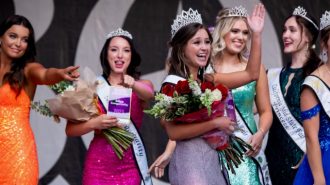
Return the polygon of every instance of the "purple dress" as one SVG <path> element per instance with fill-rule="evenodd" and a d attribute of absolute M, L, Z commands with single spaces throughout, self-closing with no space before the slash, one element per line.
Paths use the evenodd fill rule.
<path fill-rule="evenodd" d="M 224 173 L 221 169 L 221 165 L 217 151 L 213 149 L 200 137 L 189 139 L 176 142 L 176 147 L 171 159 L 170 163 L 169 172 L 169 176 L 171 185 L 225 185 L 227 184 Z"/>
<path fill-rule="evenodd" d="M 96 131 L 93 139 L 88 149 L 86 158 L 84 166 L 83 177 L 83 185 L 110 185 L 108 184 L 117 185 L 141 185 L 141 179 L 140 174 L 133 155 L 133 151 L 132 146 L 126 151 L 122 160 L 118 159 L 115 153 L 110 144 L 106 140 L 103 135 Z M 138 130 L 141 127 L 143 115 L 143 108 L 141 104 L 141 101 L 133 91 L 132 95 L 131 110 L 131 118 Z"/>

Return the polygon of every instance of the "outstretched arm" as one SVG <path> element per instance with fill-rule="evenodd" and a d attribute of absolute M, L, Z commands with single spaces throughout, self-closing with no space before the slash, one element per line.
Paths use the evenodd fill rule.
<path fill-rule="evenodd" d="M 136 92 L 140 99 L 146 102 L 150 101 L 150 100 L 154 99 L 154 91 L 153 84 L 148 80 L 136 80 L 132 77 L 129 75 L 123 75 L 123 81 L 122 85 L 129 88 L 132 88 L 133 91 Z"/>
<path fill-rule="evenodd" d="M 76 70 L 80 67 L 78 66 L 72 66 L 65 68 L 61 69 L 55 68 L 46 68 L 42 65 L 39 63 L 35 62 L 33 63 L 29 63 L 25 68 L 25 74 L 28 80 L 34 84 L 39 85 L 51 85 L 59 82 L 63 80 L 68 80 L 72 81 L 77 79 L 79 77 L 79 73 Z"/>
<path fill-rule="evenodd" d="M 251 50 L 246 69 L 242 71 L 230 73 L 226 73 L 206 74 L 205 77 L 206 80 L 211 81 L 217 84 L 223 84 L 231 89 L 239 87 L 252 81 L 258 79 L 260 70 L 261 62 L 261 35 L 264 25 L 265 9 L 263 5 L 260 3 L 256 5 L 251 16 L 248 17 L 248 22 L 250 27 L 252 31 L 251 40 Z"/>
<path fill-rule="evenodd" d="M 309 119 L 305 119 L 303 122 L 304 131 L 305 131 L 308 161 L 311 169 L 314 180 L 314 184 L 325 184 L 325 178 L 322 163 L 321 151 L 318 136 L 320 121 L 319 113 L 316 113 L 318 114 L 314 116 Z M 318 104 L 317 98 L 314 93 L 310 88 L 304 88 L 301 94 L 301 98 L 300 102 L 301 106 L 301 110 L 302 112 L 310 109 L 314 107 Z"/>

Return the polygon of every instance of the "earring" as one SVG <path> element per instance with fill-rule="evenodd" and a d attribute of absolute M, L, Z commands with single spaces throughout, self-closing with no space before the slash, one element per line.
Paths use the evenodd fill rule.
<path fill-rule="evenodd" d="M 327 61 L 327 52 L 324 48 L 322 51 L 322 56 L 321 54 L 322 61 L 325 61 L 323 62 Z"/>

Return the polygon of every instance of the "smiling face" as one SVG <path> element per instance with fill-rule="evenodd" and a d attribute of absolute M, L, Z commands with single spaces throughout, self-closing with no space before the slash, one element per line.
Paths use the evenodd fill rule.
<path fill-rule="evenodd" d="M 111 73 L 122 73 L 126 74 L 127 70 L 128 67 L 131 61 L 131 48 L 129 42 L 125 39 L 121 37 L 113 37 L 109 44 L 108 53 L 108 61 L 111 69 Z"/>
<path fill-rule="evenodd" d="M 308 39 L 306 35 L 299 25 L 298 24 L 295 17 L 290 17 L 285 23 L 282 36 L 284 47 L 284 53 L 294 53 L 300 51 L 308 46 Z"/>
<path fill-rule="evenodd" d="M 190 71 L 195 71 L 192 69 L 199 69 L 197 68 L 206 66 L 210 55 L 211 46 L 211 42 L 208 34 L 206 30 L 204 29 L 199 29 L 196 33 L 187 43 L 184 49 L 184 53 L 185 57 L 187 60 L 186 65 L 192 70 Z"/>
<path fill-rule="evenodd" d="M 29 32 L 28 28 L 25 27 L 21 25 L 12 25 L 1 37 L 1 50 L 4 55 L 11 59 L 16 59 L 22 57 L 25 53 L 27 49 L 28 45 Z"/>
<path fill-rule="evenodd" d="M 224 39 L 226 47 L 224 51 L 225 51 L 231 54 L 237 54 L 241 53 L 246 46 L 246 44 L 249 38 L 249 30 L 247 25 L 246 22 L 241 19 L 238 19 L 233 25 L 229 32 L 224 35 Z"/>

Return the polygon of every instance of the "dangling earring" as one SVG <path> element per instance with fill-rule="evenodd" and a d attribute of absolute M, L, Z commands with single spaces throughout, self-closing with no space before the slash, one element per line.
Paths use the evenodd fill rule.
<path fill-rule="evenodd" d="M 327 56 L 328 58 L 327 53 L 328 52 L 324 49 L 323 48 L 321 58 L 323 62 L 326 62 L 327 60 Z"/>

